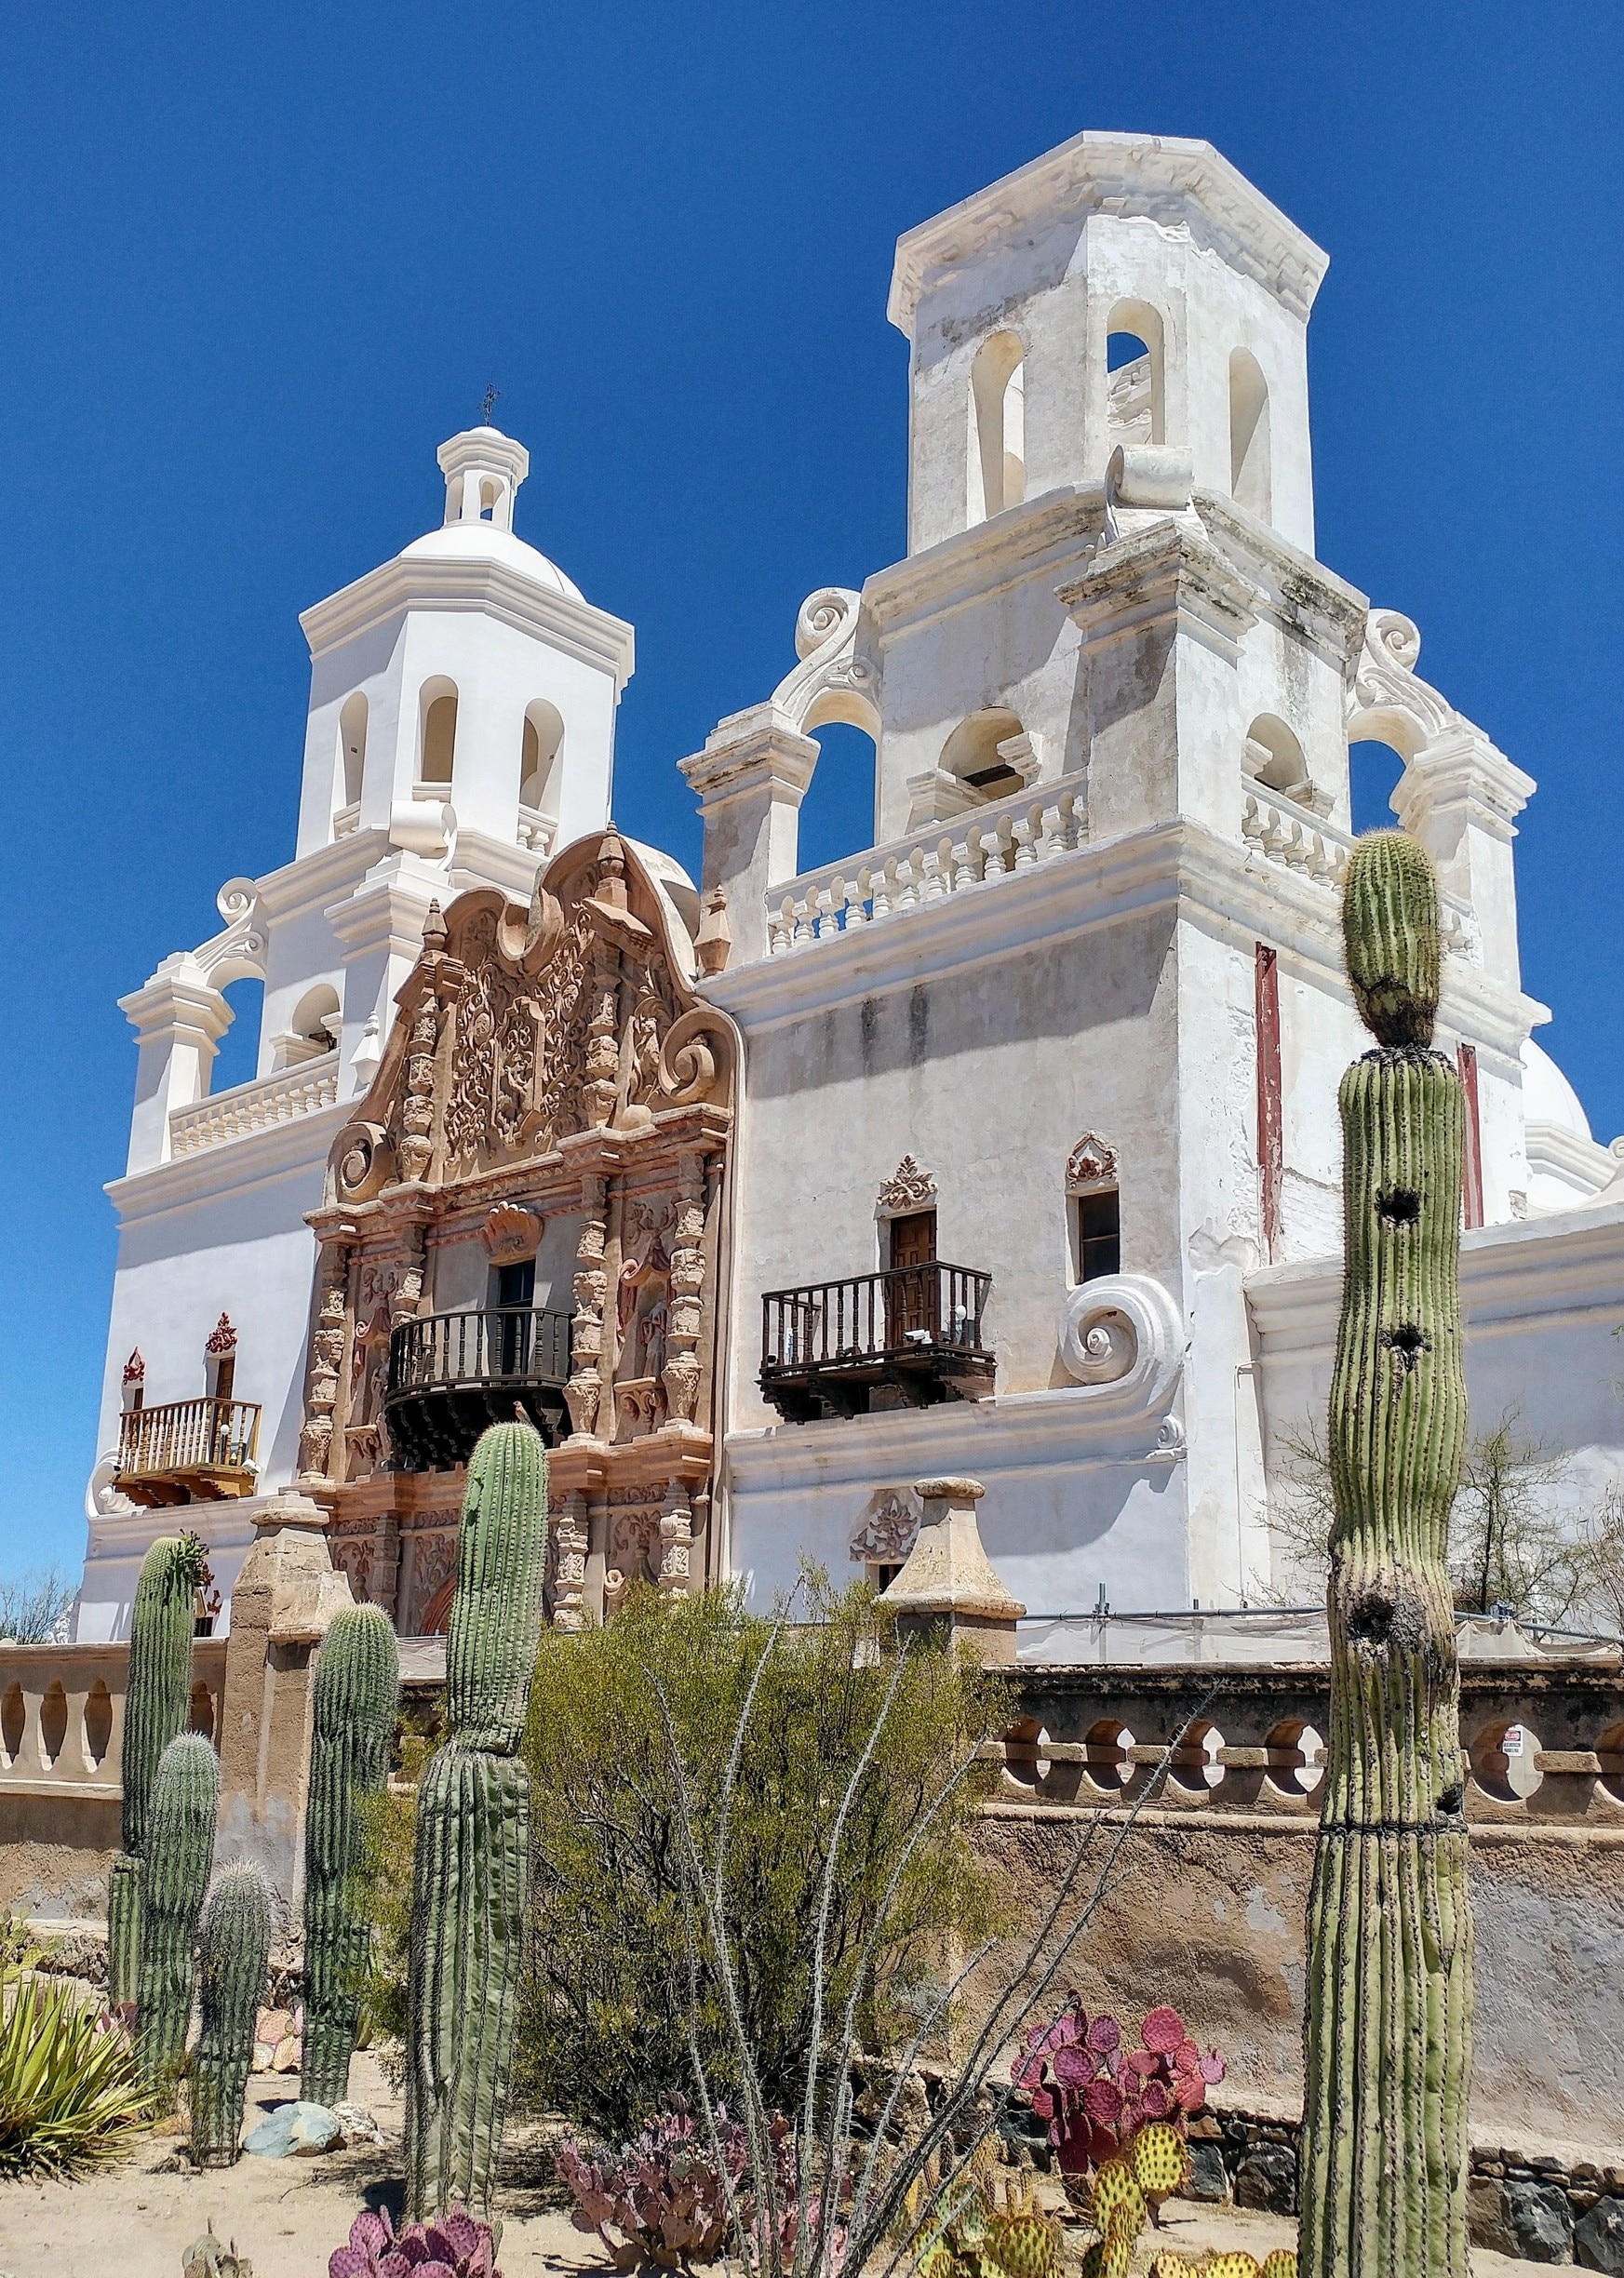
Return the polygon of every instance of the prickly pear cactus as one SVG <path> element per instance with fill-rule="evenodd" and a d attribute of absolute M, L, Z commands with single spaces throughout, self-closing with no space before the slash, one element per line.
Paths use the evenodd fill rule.
<path fill-rule="evenodd" d="M 1185 2144 L 1176 2128 L 1165 2120 L 1148 2123 L 1134 2136 L 1128 2159 L 1135 2180 L 1153 2220 L 1159 2219 L 1159 2210 L 1164 2200 L 1181 2188 L 1189 2165 Z"/>
<path fill-rule="evenodd" d="M 142 1558 L 132 1613 L 126 1706 L 120 1765 L 122 1798 L 121 1851 L 113 1863 L 109 1884 L 109 1997 L 114 2005 L 136 2000 L 140 1967 L 141 1867 L 152 1787 L 162 1753 L 187 1722 L 195 1593 L 204 1572 L 205 1548 L 195 1534 L 155 1539 Z"/>
<path fill-rule="evenodd" d="M 138 2063 L 148 2087 L 161 2096 L 180 2070 L 195 1981 L 195 1936 L 211 1867 L 219 1787 L 219 1766 L 211 1743 L 200 1735 L 185 1734 L 171 1741 L 161 1758 L 152 1789 L 142 1894 L 142 1922 L 136 2038 Z"/>
<path fill-rule="evenodd" d="M 1304 2278 L 1467 2278 L 1465 2124 L 1470 2053 L 1471 1945 L 1453 1602 L 1446 1569 L 1447 1522 L 1459 1477 L 1467 1415 L 1457 1277 L 1465 1114 L 1455 1066 L 1429 1049 L 1439 975 L 1437 887 L 1425 851 L 1400 833 L 1362 839 L 1349 866 L 1344 903 L 1346 958 L 1356 1003 L 1378 1047 L 1348 1069 L 1338 1095 L 1344 1140 L 1345 1278 L 1330 1407 L 1333 1520 L 1328 1601 L 1333 1665 L 1329 1758 L 1309 1904 L 1300 2250 Z"/>
<path fill-rule="evenodd" d="M 329 2108 L 344 2099 L 359 2017 L 359 1987 L 367 1958 L 369 1925 L 355 1901 L 354 1878 L 362 1853 L 357 1799 L 382 1789 L 388 1773 L 398 1696 L 398 1654 L 393 1627 L 381 1608 L 366 1604 L 341 1612 L 329 1627 L 319 1650 L 313 1689 L 313 1736 L 306 1821 L 303 1914 L 305 2008 L 301 2097 Z"/>
<path fill-rule="evenodd" d="M 413 2215 L 441 2213 L 457 2201 L 488 2211 L 505 2116 L 530 1868 L 530 1782 L 518 1750 L 540 1632 L 546 1522 L 546 1461 L 540 1437 L 530 1425 L 496 1425 L 481 1436 L 472 1458 L 459 1538 L 457 1576 L 448 1640 L 448 1744 L 430 1760 L 420 1790 L 414 1865 L 406 2124 L 407 2206 Z"/>
<path fill-rule="evenodd" d="M 225 1867 L 211 1890 L 199 1924 L 201 2030 L 191 2071 L 192 2153 L 199 2165 L 230 2165 L 237 2156 L 247 2085 L 252 2061 L 256 2016 L 266 1984 L 272 1921 L 271 1896 L 262 1872 L 250 1863 Z"/>

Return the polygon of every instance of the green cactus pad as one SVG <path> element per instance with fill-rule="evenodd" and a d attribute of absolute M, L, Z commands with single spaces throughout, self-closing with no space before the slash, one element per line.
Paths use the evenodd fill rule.
<path fill-rule="evenodd" d="M 1267 2257 L 1262 2264 L 1261 2278 L 1297 2278 L 1297 2256 L 1292 2249 L 1277 2248 Z"/>
<path fill-rule="evenodd" d="M 209 1895 L 199 1923 L 201 2032 L 191 2068 L 192 2155 L 200 2165 L 228 2165 L 236 2159 L 248 2075 L 251 2070 L 256 2017 L 266 1985 L 272 1922 L 272 1898 L 262 1872 L 250 1863 L 238 1863 L 223 1869 Z"/>
<path fill-rule="evenodd" d="M 1132 2169 L 1126 2160 L 1117 2156 L 1103 2163 L 1096 2172 L 1092 2189 L 1092 2204 L 1094 2219 L 1102 2231 L 1108 2230 L 1109 2223 L 1119 2210 L 1126 2210 L 1133 2220 L 1135 2235 L 1145 2220 L 1145 2206 L 1142 2193 Z"/>
<path fill-rule="evenodd" d="M 1156 2205 L 1179 2189 L 1184 2180 L 1188 2164 L 1186 2149 L 1176 2128 L 1166 2121 L 1149 2122 L 1134 2136 L 1129 2155 L 1133 2172 L 1148 2205 Z"/>
<path fill-rule="evenodd" d="M 1400 831 L 1384 831 L 1362 838 L 1355 845 L 1344 885 L 1343 925 L 1347 970 L 1360 1017 L 1382 1045 L 1392 1047 L 1428 1046 L 1431 1040 L 1440 991 L 1439 892 L 1431 861 L 1417 840 Z"/>
<path fill-rule="evenodd" d="M 360 1982 L 367 1960 L 369 1931 L 366 1916 L 356 1905 L 354 1880 L 362 1851 L 357 1799 L 381 1789 L 387 1777 L 398 1698 L 398 1652 L 393 1627 L 381 1608 L 365 1604 L 342 1611 L 329 1627 L 319 1649 L 313 1689 L 312 1759 L 306 1816 L 304 1925 L 305 2023 L 302 2057 L 302 2097 L 329 2107 L 344 2099 L 359 2019 Z"/>
<path fill-rule="evenodd" d="M 179 2069 L 195 1984 L 194 1940 L 211 1867 L 220 1781 L 218 1761 L 207 1737 L 188 1733 L 171 1741 L 160 1760 L 152 1792 L 143 1881 L 141 1948 L 137 2008 L 137 2057 L 144 2079 L 154 2090 L 161 2089 Z"/>

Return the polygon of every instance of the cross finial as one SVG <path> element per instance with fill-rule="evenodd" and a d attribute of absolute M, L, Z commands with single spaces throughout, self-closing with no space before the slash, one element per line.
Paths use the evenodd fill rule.
<path fill-rule="evenodd" d="M 500 398 L 500 392 L 492 382 L 488 385 L 481 401 L 481 424 L 488 426 L 491 423 L 491 413 L 495 404 Z"/>

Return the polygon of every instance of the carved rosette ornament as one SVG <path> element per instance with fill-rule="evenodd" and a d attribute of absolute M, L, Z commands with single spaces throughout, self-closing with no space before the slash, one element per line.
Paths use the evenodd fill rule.
<path fill-rule="evenodd" d="M 933 1176 L 919 1166 L 911 1154 L 905 1154 L 896 1170 L 880 1186 L 879 1198 L 879 1215 L 899 1216 L 930 1208 L 937 1199 L 937 1187 Z"/>
<path fill-rule="evenodd" d="M 1067 1168 L 1067 1189 L 1074 1192 L 1115 1182 L 1118 1174 L 1117 1154 L 1108 1143 L 1091 1131 L 1084 1133 L 1071 1152 Z"/>
<path fill-rule="evenodd" d="M 544 1224 L 535 1213 L 511 1202 L 502 1202 L 491 1208 L 482 1230 L 483 1242 L 492 1264 L 499 1266 L 527 1262 L 537 1254 Z"/>

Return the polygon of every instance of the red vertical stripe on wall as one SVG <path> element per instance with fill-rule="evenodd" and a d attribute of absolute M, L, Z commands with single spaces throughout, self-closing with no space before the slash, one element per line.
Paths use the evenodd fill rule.
<path fill-rule="evenodd" d="M 1457 1065 L 1465 1097 L 1465 1155 L 1463 1198 L 1465 1227 L 1473 1228 L 1484 1224 L 1484 1204 L 1477 1056 L 1475 1045 L 1462 1041 L 1457 1047 Z"/>
<path fill-rule="evenodd" d="M 1266 1259 L 1273 1260 L 1279 1237 L 1283 1161 L 1281 1036 L 1277 950 L 1260 942 L 1255 945 L 1255 1010 L 1257 1120 L 1257 1155 L 1260 1172 L 1262 1233 Z"/>

